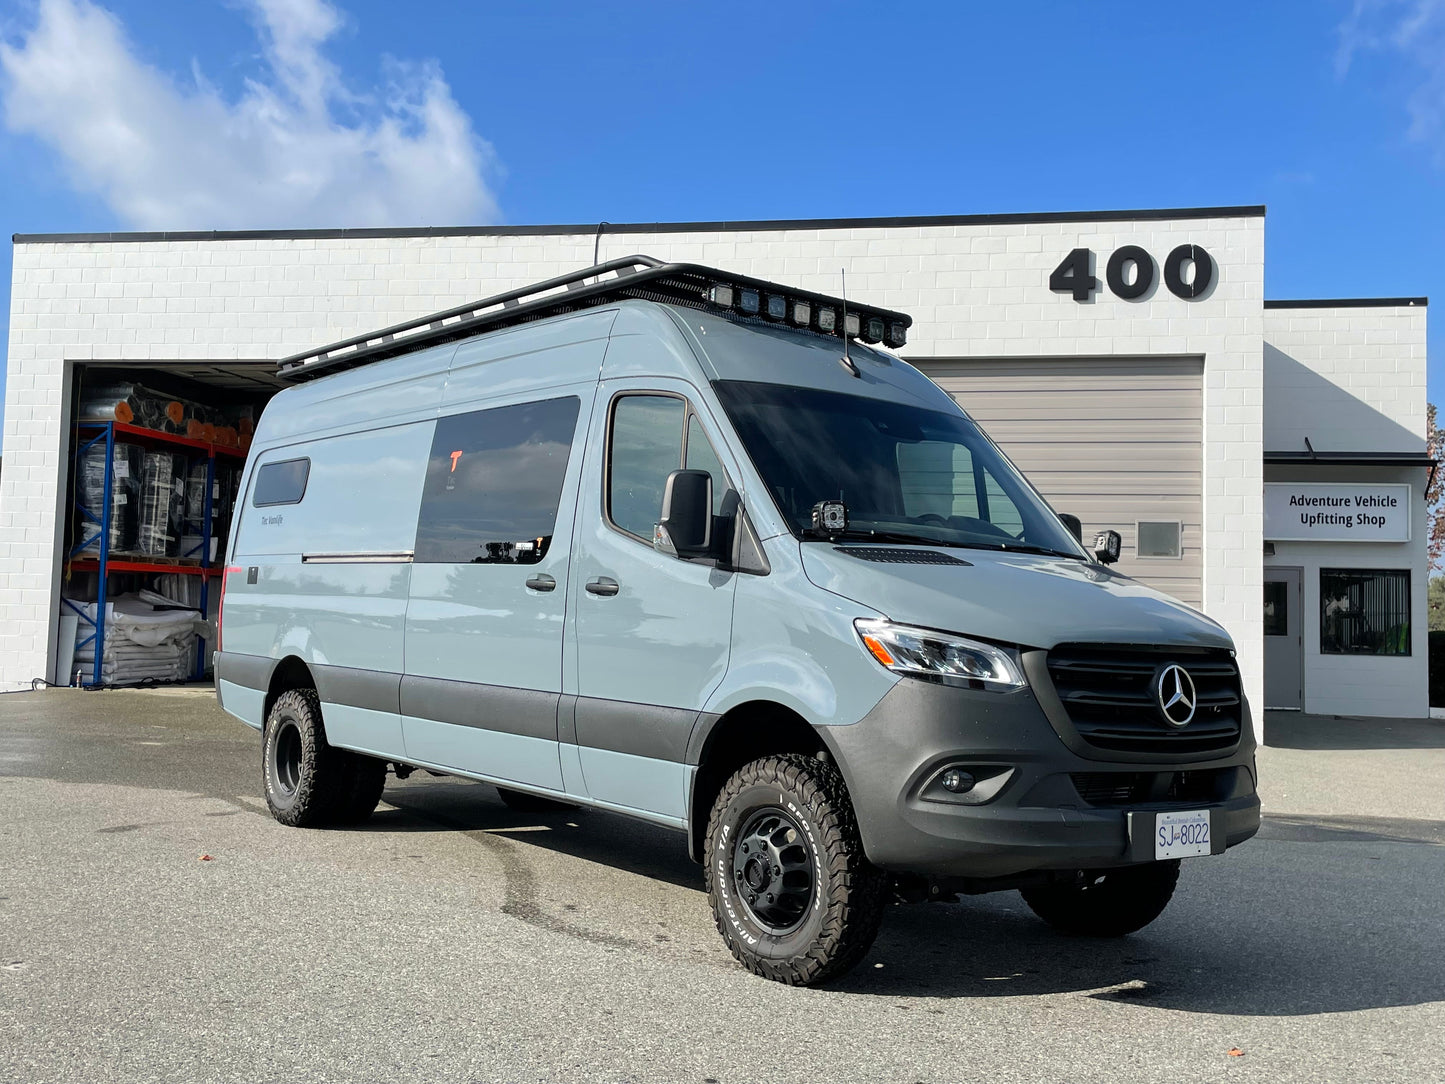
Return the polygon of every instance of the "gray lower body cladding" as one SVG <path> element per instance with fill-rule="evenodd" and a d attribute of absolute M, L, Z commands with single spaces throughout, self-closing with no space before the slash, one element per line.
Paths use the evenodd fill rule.
<path fill-rule="evenodd" d="M 1108 867 L 1151 860 L 1154 811 L 1211 809 L 1211 835 L 1215 853 L 1254 836 L 1261 820 L 1254 771 L 1255 745 L 1246 715 L 1240 742 L 1226 754 L 1204 759 L 1161 758 L 1152 762 L 1085 759 L 1066 746 L 1030 689 L 1006 693 L 974 691 L 907 679 L 900 681 L 866 717 L 853 725 L 818 728 L 847 780 L 869 859 L 884 869 L 939 878 L 992 878 L 1034 871 Z M 956 796 L 942 788 L 940 773 L 957 764 L 979 780 L 972 792 Z"/>

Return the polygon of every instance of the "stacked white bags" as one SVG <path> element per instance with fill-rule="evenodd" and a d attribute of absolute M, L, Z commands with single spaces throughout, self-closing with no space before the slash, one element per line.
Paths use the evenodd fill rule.
<path fill-rule="evenodd" d="M 183 680 L 193 675 L 196 659 L 196 621 L 201 617 L 195 610 L 173 608 L 175 603 L 153 592 L 142 591 L 117 597 L 106 604 L 105 633 L 100 679 L 103 684 L 131 684 L 147 680 Z M 93 681 L 95 646 L 93 642 L 77 647 L 72 668 L 80 670 L 84 683 Z M 77 630 L 77 642 L 94 633 L 93 625 L 82 619 Z M 96 603 L 82 605 L 87 617 L 93 621 L 97 615 Z"/>

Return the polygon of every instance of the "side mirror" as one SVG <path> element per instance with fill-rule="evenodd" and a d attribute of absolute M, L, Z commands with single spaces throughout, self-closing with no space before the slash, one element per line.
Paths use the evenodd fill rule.
<path fill-rule="evenodd" d="M 1066 513 L 1059 513 L 1058 518 L 1075 539 L 1082 544 L 1082 524 L 1078 516 Z"/>
<path fill-rule="evenodd" d="M 1097 535 L 1094 541 L 1093 552 L 1100 564 L 1108 564 L 1118 562 L 1121 553 L 1122 539 L 1119 533 L 1113 530 L 1107 530 Z"/>
<path fill-rule="evenodd" d="M 666 481 L 660 520 L 654 528 L 654 547 L 658 552 L 681 558 L 704 556 L 710 552 L 712 539 L 712 477 L 707 471 L 680 469 L 671 472 Z"/>

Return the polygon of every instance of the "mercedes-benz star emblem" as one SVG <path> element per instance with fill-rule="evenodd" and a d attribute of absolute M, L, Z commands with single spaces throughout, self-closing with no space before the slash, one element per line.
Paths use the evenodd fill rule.
<path fill-rule="evenodd" d="M 1187 726 L 1195 714 L 1197 697 L 1193 680 L 1182 666 L 1171 663 L 1160 671 L 1156 687 L 1157 700 L 1164 719 L 1171 727 L 1180 728 Z"/>

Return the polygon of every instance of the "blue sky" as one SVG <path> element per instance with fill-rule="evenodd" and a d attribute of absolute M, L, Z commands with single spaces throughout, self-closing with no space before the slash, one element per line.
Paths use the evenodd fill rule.
<path fill-rule="evenodd" d="M 535 223 L 937 214 L 1245 204 L 1267 204 L 1267 297 L 1445 295 L 1445 0 L 1381 0 L 1179 5 L 1153 3 L 787 3 L 765 6 L 652 3 L 406 4 L 353 0 L 0 0 L 0 226 L 5 232 L 474 223 Z M 1431 398 L 1445 390 L 1445 339 L 1432 331 Z"/>

